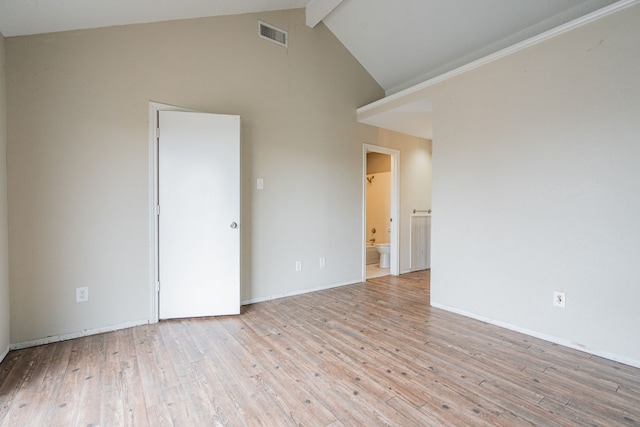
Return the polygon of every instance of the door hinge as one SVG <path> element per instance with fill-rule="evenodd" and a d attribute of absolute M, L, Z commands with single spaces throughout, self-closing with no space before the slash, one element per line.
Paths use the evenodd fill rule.
<path fill-rule="evenodd" d="M 160 281 L 156 281 L 156 292 L 159 292 L 160 290 Z"/>
<path fill-rule="evenodd" d="M 156 205 L 155 210 L 156 217 L 157 216 L 161 215 L 160 214 L 160 205 Z"/>
<path fill-rule="evenodd" d="M 160 129 L 158 126 L 156 129 L 156 138 L 158 139 L 160 136 Z"/>

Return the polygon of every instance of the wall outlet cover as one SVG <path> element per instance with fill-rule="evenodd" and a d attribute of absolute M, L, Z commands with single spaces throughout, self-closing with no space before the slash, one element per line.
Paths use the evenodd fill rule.
<path fill-rule="evenodd" d="M 564 308 L 565 308 L 566 304 L 566 297 L 564 292 L 559 292 L 557 291 L 553 293 L 553 305 L 557 307 Z"/>

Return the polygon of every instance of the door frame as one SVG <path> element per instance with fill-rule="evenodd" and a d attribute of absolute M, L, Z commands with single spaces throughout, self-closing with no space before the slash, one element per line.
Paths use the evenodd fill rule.
<path fill-rule="evenodd" d="M 158 151 L 158 135 L 157 135 L 159 111 L 174 111 L 197 112 L 197 111 L 167 104 L 150 101 L 149 106 L 149 210 L 149 258 L 150 262 L 149 269 L 151 299 L 150 303 L 151 323 L 157 323 L 159 320 L 159 251 L 159 223 L 158 219 L 159 211 L 159 189 L 158 162 L 159 158 Z"/>
<path fill-rule="evenodd" d="M 400 150 L 364 143 L 363 149 L 362 196 L 362 282 L 366 281 L 366 206 L 367 162 L 367 152 L 374 152 L 391 156 L 391 205 L 390 212 L 392 220 L 390 226 L 391 231 L 390 240 L 390 274 L 396 276 L 400 274 L 399 263 L 399 242 L 400 220 L 399 210 L 400 178 Z"/>

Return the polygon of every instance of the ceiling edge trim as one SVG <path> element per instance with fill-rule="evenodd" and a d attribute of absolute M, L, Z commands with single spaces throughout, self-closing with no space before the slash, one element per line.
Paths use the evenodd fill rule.
<path fill-rule="evenodd" d="M 306 25 L 311 28 L 313 28 L 320 22 L 326 18 L 343 0 L 311 0 L 306 7 Z"/>
<path fill-rule="evenodd" d="M 358 121 L 379 113 L 383 111 L 373 111 L 395 101 L 399 101 L 408 96 L 413 95 L 439 83 L 472 70 L 550 39 L 597 20 L 631 6 L 640 3 L 640 0 L 621 0 L 615 3 L 564 24 L 533 37 L 467 64 L 428 80 L 363 106 L 356 110 Z"/>

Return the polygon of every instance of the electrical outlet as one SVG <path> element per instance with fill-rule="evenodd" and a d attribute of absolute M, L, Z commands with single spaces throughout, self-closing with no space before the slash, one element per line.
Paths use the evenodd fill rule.
<path fill-rule="evenodd" d="M 326 266 L 326 258 L 324 257 L 320 257 L 319 262 L 320 268 L 325 268 Z"/>
<path fill-rule="evenodd" d="M 88 301 L 89 297 L 88 296 L 88 287 L 79 287 L 81 288 L 76 288 L 76 302 L 84 302 Z"/>
<path fill-rule="evenodd" d="M 564 308 L 565 308 L 566 301 L 566 297 L 564 292 L 557 292 L 557 291 L 553 293 L 553 305 L 557 307 Z"/>
<path fill-rule="evenodd" d="M 302 271 L 302 261 L 296 261 L 295 265 L 295 269 L 297 273 L 298 272 Z"/>

